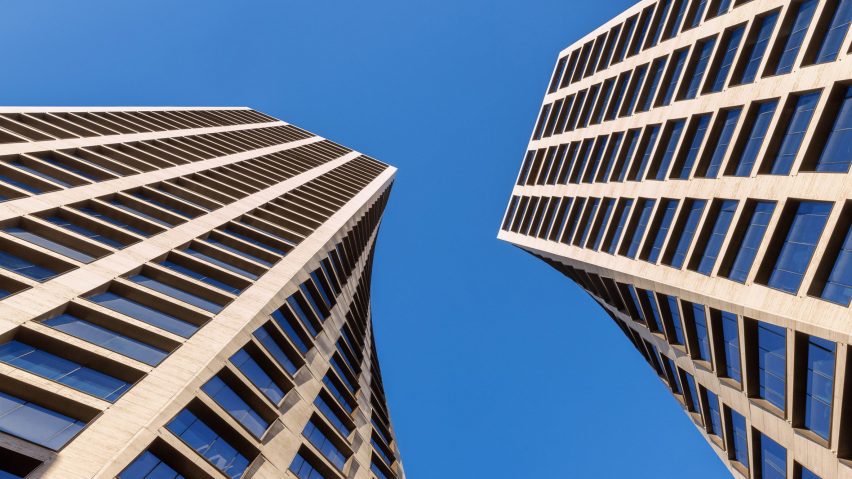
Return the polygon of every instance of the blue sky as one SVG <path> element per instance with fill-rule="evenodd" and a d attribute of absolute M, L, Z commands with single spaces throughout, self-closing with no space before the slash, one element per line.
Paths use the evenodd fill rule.
<path fill-rule="evenodd" d="M 394 164 L 400 169 L 379 239 L 373 291 L 374 322 L 390 408 L 409 478 L 719 478 L 728 474 L 670 394 L 607 316 L 576 286 L 535 258 L 494 238 L 558 51 L 633 3 L 625 0 L 587 1 L 386 0 L 364 1 L 78 1 L 6 2 L 0 22 L 0 44 L 4 45 L 0 84 L 0 105 L 247 105 Z"/>

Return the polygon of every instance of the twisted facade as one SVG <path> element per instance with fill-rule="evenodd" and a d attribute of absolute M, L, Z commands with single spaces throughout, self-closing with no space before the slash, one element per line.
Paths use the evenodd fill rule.
<path fill-rule="evenodd" d="M 396 170 L 376 160 L 258 112 L 243 108 L 0 108 L 0 478 L 326 478 L 404 478 L 387 408 L 373 339 L 370 309 L 370 277 L 378 227 Z"/>
<path fill-rule="evenodd" d="M 643 0 L 560 53 L 498 236 L 541 258 L 585 289 L 600 304 L 682 404 L 686 412 L 736 478 L 852 478 L 852 381 L 846 383 L 850 362 L 852 275 L 852 62 L 849 30 L 852 0 L 756 1 L 705 0 Z"/>

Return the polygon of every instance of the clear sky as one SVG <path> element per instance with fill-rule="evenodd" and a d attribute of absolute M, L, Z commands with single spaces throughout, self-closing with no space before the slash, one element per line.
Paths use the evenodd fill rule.
<path fill-rule="evenodd" d="M 0 17 L 0 105 L 248 105 L 397 166 L 399 173 L 381 229 L 374 272 L 373 307 L 378 345 L 391 413 L 409 478 L 721 478 L 728 474 L 669 392 L 613 323 L 582 290 L 537 259 L 494 238 L 558 51 L 634 3 L 626 0 L 538 0 L 186 1 L 8 0 Z"/>

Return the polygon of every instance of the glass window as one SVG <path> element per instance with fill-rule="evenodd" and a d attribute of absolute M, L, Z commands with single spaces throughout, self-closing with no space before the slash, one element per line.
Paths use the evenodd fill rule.
<path fill-rule="evenodd" d="M 337 374 L 340 379 L 350 392 L 354 394 L 358 388 L 356 384 L 349 377 L 335 357 L 331 357 L 330 364 Z"/>
<path fill-rule="evenodd" d="M 677 243 L 669 265 L 680 270 L 682 266 L 697 229 L 706 204 L 706 200 L 692 200 L 688 206 L 688 213 L 684 224 L 677 240 L 673 236 L 672 243 Z"/>
<path fill-rule="evenodd" d="M 639 23 L 631 50 L 629 56 L 636 54 L 642 49 L 648 30 L 654 6 L 646 7 L 639 17 Z"/>
<path fill-rule="evenodd" d="M 575 243 L 581 247 L 585 245 L 593 223 L 598 206 L 599 208 L 600 198 L 593 198 L 591 203 L 588 207 L 589 211 L 587 220 L 585 224 L 580 228 L 582 228 L 578 233 L 579 237 L 579 241 Z"/>
<path fill-rule="evenodd" d="M 751 49 L 740 83 L 745 84 L 752 83 L 756 76 L 774 29 L 778 15 L 777 11 L 766 16 L 759 20 L 760 24 L 754 44 Z"/>
<path fill-rule="evenodd" d="M 312 312 L 310 317 L 303 307 L 301 303 L 294 294 L 287 298 L 287 302 L 291 307 L 304 326 L 308 329 L 312 336 L 317 337 L 318 331 L 314 324 L 318 321 Z"/>
<path fill-rule="evenodd" d="M 317 396 L 314 402 L 315 405 L 329 421 L 344 437 L 348 437 L 352 430 L 349 426 L 346 425 L 335 410 L 324 400 L 322 396 Z"/>
<path fill-rule="evenodd" d="M 697 95 L 715 45 L 715 38 L 700 43 L 698 51 L 698 58 L 694 67 L 693 73 L 686 90 L 685 99 L 694 99 Z"/>
<path fill-rule="evenodd" d="M 252 333 L 270 354 L 286 371 L 292 375 L 299 369 L 291 359 L 277 343 L 267 330 L 263 327 L 260 327 Z"/>
<path fill-rule="evenodd" d="M 832 411 L 836 343 L 813 336 L 809 336 L 807 350 L 807 376 L 805 396 L 805 411 L 804 426 L 826 440 L 829 439 Z"/>
<path fill-rule="evenodd" d="M 604 235 L 605 229 L 608 223 L 616 200 L 607 198 L 604 201 L 604 205 L 601 211 L 601 215 L 597 229 L 594 234 L 594 238 L 590 249 L 597 251 L 600 245 Z M 852 239 L 850 241 L 850 250 L 852 250 Z M 852 288 L 850 288 L 850 292 L 852 292 Z M 852 235 L 849 236 L 852 238 Z"/>
<path fill-rule="evenodd" d="M 721 438 L 723 434 L 722 422 L 719 401 L 717 395 L 711 391 L 705 389 L 704 391 L 709 412 L 708 431 L 709 433 Z"/>
<path fill-rule="evenodd" d="M 775 74 L 784 74 L 789 73 L 792 69 L 814 14 L 818 1 L 816 0 L 805 0 L 792 6 L 790 10 L 794 10 L 794 19 L 789 33 L 786 38 L 785 45 L 778 62 L 775 72 Z"/>
<path fill-rule="evenodd" d="M 659 221 L 659 225 L 649 254 L 647 260 L 652 263 L 656 263 L 660 255 L 663 244 L 668 236 L 671 224 L 678 206 L 678 200 L 664 199 L 661 207 L 662 215 Z"/>
<path fill-rule="evenodd" d="M 232 272 L 250 279 L 255 280 L 259 278 L 259 276 L 222 260 L 220 260 L 193 248 L 189 247 L 181 251 L 201 260 L 215 265 Z"/>
<path fill-rule="evenodd" d="M 3 230 L 9 234 L 18 238 L 32 243 L 61 255 L 66 256 L 84 263 L 88 263 L 94 260 L 94 257 L 75 249 L 31 232 L 19 227 L 8 227 Z"/>
<path fill-rule="evenodd" d="M 255 360 L 251 356 L 245 349 L 241 349 L 229 358 L 231 362 L 239 370 L 274 404 L 279 404 L 284 397 L 284 392 Z"/>
<path fill-rule="evenodd" d="M 649 313 L 654 324 L 648 324 L 648 327 L 654 331 L 661 332 L 663 331 L 663 327 L 660 312 L 657 305 L 655 292 L 648 290 L 642 290 L 643 295 L 639 297 L 646 312 L 646 319 Z"/>
<path fill-rule="evenodd" d="M 351 414 L 354 409 L 346 399 L 344 394 L 340 390 L 334 382 L 330 378 L 328 374 L 323 378 L 323 384 L 326 386 L 333 396 L 338 402 L 347 412 Z"/>
<path fill-rule="evenodd" d="M 374 459 L 371 463 L 370 470 L 372 473 L 376 475 L 378 479 L 390 479 L 390 477 L 384 473 L 376 463 Z"/>
<path fill-rule="evenodd" d="M 538 140 L 541 139 L 546 120 L 552 104 L 548 104 L 543 106 L 538 119 L 535 129 L 533 137 L 534 140 Z"/>
<path fill-rule="evenodd" d="M 153 290 L 213 313 L 219 313 L 223 308 L 223 306 L 176 287 L 161 282 L 147 276 L 140 274 L 129 277 L 130 281 L 147 287 Z"/>
<path fill-rule="evenodd" d="M 732 30 L 726 36 L 725 42 L 722 46 L 723 56 L 719 67 L 714 76 L 709 89 L 710 92 L 717 92 L 722 91 L 726 83 L 744 33 L 745 26 L 739 26 Z"/>
<path fill-rule="evenodd" d="M 635 222 L 635 228 L 628 232 L 625 241 L 629 241 L 628 247 L 622 253 L 629 258 L 635 258 L 637 252 L 646 230 L 655 204 L 655 200 L 645 199 L 640 199 L 641 203 L 637 208 Z"/>
<path fill-rule="evenodd" d="M 43 171 L 37 170 L 26 165 L 19 160 L 15 160 L 9 163 L 19 169 L 54 183 L 56 183 L 64 187 L 69 188 L 75 186 L 59 178 Z"/>
<path fill-rule="evenodd" d="M 298 452 L 288 469 L 300 479 L 325 479 L 325 475 L 320 472 L 302 456 L 301 452 Z"/>
<path fill-rule="evenodd" d="M 212 237 L 200 240 L 205 242 L 254 262 L 261 264 L 267 267 L 271 267 L 273 263 L 252 254 L 228 245 Z"/>
<path fill-rule="evenodd" d="M 184 409 L 166 425 L 167 429 L 180 438 L 188 445 L 231 479 L 237 479 L 241 477 L 249 464 L 249 460 L 199 418 L 188 410 Z"/>
<path fill-rule="evenodd" d="M 759 396 L 783 411 L 785 407 L 786 349 L 786 332 L 784 328 L 758 321 L 758 346 L 759 392 Z"/>
<path fill-rule="evenodd" d="M 820 477 L 811 471 L 804 467 L 800 466 L 801 471 L 800 475 L 800 479 L 821 479 Z"/>
<path fill-rule="evenodd" d="M 12 185 L 21 189 L 28 192 L 38 194 L 43 192 L 45 190 L 41 187 L 30 183 L 31 179 L 26 182 L 20 181 L 7 175 L 0 172 L 0 180 L 8 184 Z"/>
<path fill-rule="evenodd" d="M 642 102 L 638 111 L 646 111 L 650 109 L 654 99 L 656 96 L 659 85 L 663 75 L 663 71 L 666 63 L 666 57 L 662 57 L 654 60 L 645 86 L 646 92 L 646 96 Z"/>
<path fill-rule="evenodd" d="M 636 158 L 639 162 L 634 168 L 632 179 L 634 181 L 642 181 L 647 167 L 655 146 L 660 128 L 659 124 L 646 127 L 645 138 L 645 142 L 642 152 L 637 151 Z"/>
<path fill-rule="evenodd" d="M 800 202 L 797 207 L 795 214 L 767 284 L 769 287 L 777 289 L 793 294 L 797 293 L 814 251 L 825 226 L 827 219 L 832 207 L 832 203 L 816 202 Z"/>
<path fill-rule="evenodd" d="M 846 233 L 845 239 L 838 253 L 831 271 L 821 294 L 822 298 L 845 306 L 849 306 L 852 295 L 852 226 L 851 224 Z"/>
<path fill-rule="evenodd" d="M 730 7 L 732 0 L 718 0 L 718 5 L 714 12 L 713 11 L 713 16 L 718 16 L 727 13 Z"/>
<path fill-rule="evenodd" d="M 779 148 L 775 156 L 769 159 L 771 166 L 771 174 L 784 175 L 789 174 L 796 155 L 802 143 L 805 134 L 820 96 L 820 92 L 816 92 L 807 94 L 796 96 L 796 103 L 792 114 L 786 122 L 786 130 Z"/>
<path fill-rule="evenodd" d="M 662 34 L 664 25 L 671 7 L 672 0 L 660 0 L 658 4 L 657 12 L 660 12 L 654 28 L 654 33 L 651 38 L 651 40 L 647 48 L 652 47 L 658 43 Z"/>
<path fill-rule="evenodd" d="M 677 120 L 672 123 L 669 137 L 659 165 L 658 165 L 654 174 L 654 179 L 659 180 L 664 180 L 666 177 L 671 164 L 685 124 L 685 120 Z"/>
<path fill-rule="evenodd" d="M 625 106 L 625 110 L 621 116 L 628 116 L 632 115 L 638 99 L 642 86 L 644 83 L 645 76 L 648 70 L 648 64 L 637 67 L 635 76 L 632 85 L 632 89 L 629 94 L 629 101 Z"/>
<path fill-rule="evenodd" d="M 627 140 L 623 148 L 624 152 L 619 156 L 620 160 L 615 171 L 613 173 L 613 180 L 619 182 L 624 181 L 627 173 L 629 159 L 633 157 L 638 140 L 640 131 L 639 129 L 634 129 L 627 132 Z"/>
<path fill-rule="evenodd" d="M 688 150 L 681 164 L 674 167 L 670 177 L 676 179 L 686 179 L 690 176 L 708 128 L 711 116 L 710 114 L 706 114 L 696 117 L 693 129 L 684 140 L 684 145 Z"/>
<path fill-rule="evenodd" d="M 693 28 L 698 26 L 702 20 L 707 3 L 707 0 L 691 0 L 697 4 L 693 11 L 692 15 L 688 23 L 689 28 Z"/>
<path fill-rule="evenodd" d="M 750 126 L 750 129 L 747 135 L 748 139 L 738 158 L 732 158 L 732 166 L 737 165 L 733 175 L 737 176 L 744 177 L 750 176 L 777 106 L 777 99 L 759 104 L 756 111 L 756 115 Z"/>
<path fill-rule="evenodd" d="M 714 142 L 715 146 L 708 166 L 706 170 L 702 176 L 709 178 L 716 178 L 720 170 L 721 166 L 730 144 L 741 113 L 741 107 L 729 110 L 725 110 L 719 115 L 722 126 L 718 139 Z M 710 149 L 710 145 L 708 145 L 708 150 Z"/>
<path fill-rule="evenodd" d="M 733 460 L 737 461 L 747 468 L 749 465 L 747 432 L 745 418 L 740 414 L 730 409 L 733 443 Z"/>
<path fill-rule="evenodd" d="M 253 435 L 258 438 L 262 437 L 266 430 L 269 426 L 269 422 L 262 418 L 255 410 L 218 376 L 214 376 L 208 382 L 203 385 L 201 389 Z"/>
<path fill-rule="evenodd" d="M 169 314 L 134 301 L 109 291 L 91 296 L 88 299 L 103 306 L 138 320 L 181 336 L 187 338 L 191 336 L 197 331 L 198 327 Z"/>
<path fill-rule="evenodd" d="M 739 243 L 739 250 L 734 261 L 729 275 L 729 279 L 743 283 L 745 282 L 753 264 L 771 218 L 775 207 L 775 202 L 759 201 L 755 204 L 744 235 Z M 736 244 L 731 245 L 736 247 Z"/>
<path fill-rule="evenodd" d="M 6 393 L 0 392 L 0 431 L 1 431 L 53 450 L 58 450 L 74 437 L 84 427 L 85 423 L 54 411 L 26 401 Z"/>
<path fill-rule="evenodd" d="M 235 294 L 239 293 L 241 289 L 232 286 L 182 265 L 173 262 L 169 260 L 165 260 L 159 264 L 164 267 L 195 279 L 230 293 Z"/>
<path fill-rule="evenodd" d="M 664 308 L 667 313 L 668 318 L 672 327 L 672 331 L 674 336 L 673 338 L 669 338 L 674 344 L 683 345 L 685 344 L 682 322 L 678 305 L 678 300 L 676 297 L 669 295 L 665 295 L 665 301 Z"/>
<path fill-rule="evenodd" d="M 132 232 L 144 237 L 150 237 L 151 233 L 145 231 L 131 225 L 123 221 L 107 215 L 88 207 L 80 207 L 79 211 L 90 216 Z"/>
<path fill-rule="evenodd" d="M 707 320 L 704 305 L 695 303 L 685 303 L 691 306 L 684 310 L 687 317 L 691 317 L 694 323 L 696 336 L 696 341 L 698 348 L 695 353 L 698 359 L 710 362 L 712 359 L 711 355 Z"/>
<path fill-rule="evenodd" d="M 166 228 L 170 228 L 174 226 L 174 224 L 148 214 L 141 211 L 136 208 L 123 203 L 117 199 L 114 198 L 109 201 L 110 205 L 125 211 L 136 216 L 138 216 L 161 226 Z"/>
<path fill-rule="evenodd" d="M 230 227 L 226 227 L 223 232 L 231 236 L 235 237 L 266 250 L 283 256 L 287 254 L 287 252 L 279 248 L 270 245 L 266 243 L 234 230 Z"/>
<path fill-rule="evenodd" d="M 674 363 L 669 357 L 663 356 L 665 365 L 672 380 L 671 383 L 671 388 L 675 394 L 683 395 L 683 390 L 679 375 L 678 370 Z"/>
<path fill-rule="evenodd" d="M 152 366 L 156 366 L 167 356 L 167 352 L 157 348 L 103 327 L 81 319 L 66 313 L 42 322 L 46 325 L 70 335 Z"/>
<path fill-rule="evenodd" d="M 669 81 L 662 93 L 661 106 L 666 106 L 670 104 L 676 91 L 687 57 L 688 49 L 684 49 L 673 53 L 672 62 L 673 67 Z"/>
<path fill-rule="evenodd" d="M 700 274 L 710 275 L 716 263 L 716 261 L 738 205 L 738 201 L 734 200 L 723 200 L 716 216 L 712 223 L 713 225 L 710 235 L 700 255 L 700 261 L 696 269 Z"/>
<path fill-rule="evenodd" d="M 685 382 L 686 386 L 686 391 L 688 398 L 688 407 L 690 411 L 699 414 L 701 410 L 695 381 L 692 375 L 688 373 L 684 372 Z"/>
<path fill-rule="evenodd" d="M 45 218 L 46 220 L 56 225 L 74 232 L 88 238 L 118 249 L 124 248 L 124 244 L 94 231 L 87 227 L 72 223 L 64 218 L 55 215 Z"/>
<path fill-rule="evenodd" d="M 306 426 L 303 435 L 337 468 L 342 470 L 347 458 L 345 454 L 337 447 L 315 423 L 312 419 Z"/>
<path fill-rule="evenodd" d="M 36 264 L 28 260 L 13 254 L 7 251 L 0 250 L 0 268 L 8 270 L 38 281 L 43 281 L 59 274 L 59 272 L 50 268 Z"/>
<path fill-rule="evenodd" d="M 721 319 L 723 342 L 725 357 L 726 377 L 730 378 L 738 382 L 743 378 L 741 376 L 739 334 L 737 316 L 729 312 L 721 311 Z"/>
<path fill-rule="evenodd" d="M 562 75 L 563 75 L 567 60 L 567 57 L 563 57 L 559 59 L 557 64 L 554 70 L 551 82 L 548 91 L 550 93 L 557 91 Z"/>
<path fill-rule="evenodd" d="M 760 445 L 761 467 L 761 479 L 787 479 L 786 468 L 786 449 L 774 441 L 764 434 L 760 433 L 759 441 Z"/>
<path fill-rule="evenodd" d="M 617 215 L 617 221 L 616 226 L 609 244 L 607 247 L 607 252 L 613 255 L 618 244 L 633 203 L 633 199 L 626 199 L 621 206 L 621 210 Z"/>
<path fill-rule="evenodd" d="M 676 12 L 674 16 L 674 20 L 671 24 L 671 26 L 666 33 L 665 38 L 670 38 L 677 34 L 680 30 L 680 27 L 687 9 L 688 0 L 680 0 L 676 3 L 678 3 Z"/>
<path fill-rule="evenodd" d="M 110 402 L 115 401 L 130 388 L 130 384 L 125 381 L 92 369 L 21 342 L 14 340 L 0 345 L 0 361 L 78 390 Z"/>
<path fill-rule="evenodd" d="M 118 475 L 118 479 L 186 479 L 158 457 L 149 451 L 145 451 L 139 456 L 126 468 Z"/>
<path fill-rule="evenodd" d="M 816 165 L 816 172 L 828 172 L 847 173 L 852 162 L 852 154 L 850 154 L 850 145 L 852 145 L 852 85 L 845 89 L 844 97 L 839 100 L 840 106 L 835 120 Z M 852 5 L 850 0 L 848 4 Z"/>
<path fill-rule="evenodd" d="M 835 60 L 841 48 L 847 32 L 849 25 L 852 20 L 852 0 L 839 0 L 832 2 L 836 7 L 830 23 L 823 39 L 815 61 L 815 63 L 823 63 L 830 62 Z"/>

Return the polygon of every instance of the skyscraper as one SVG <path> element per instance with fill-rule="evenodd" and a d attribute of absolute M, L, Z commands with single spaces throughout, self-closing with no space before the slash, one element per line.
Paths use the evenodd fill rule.
<path fill-rule="evenodd" d="M 253 110 L 239 108 L 3 108 L 0 117 L 0 477 L 77 478 L 404 478 L 383 390 L 370 313 L 370 278 L 378 226 L 396 170 L 374 159 Z"/>
<path fill-rule="evenodd" d="M 498 237 L 538 256 L 585 289 L 603 308 L 678 399 L 693 422 L 735 477 L 833 479 L 852 475 L 852 385 L 848 348 L 852 326 L 849 304 L 852 297 L 852 77 L 849 28 L 852 0 L 803 1 L 643 0 L 559 53 Z"/>

